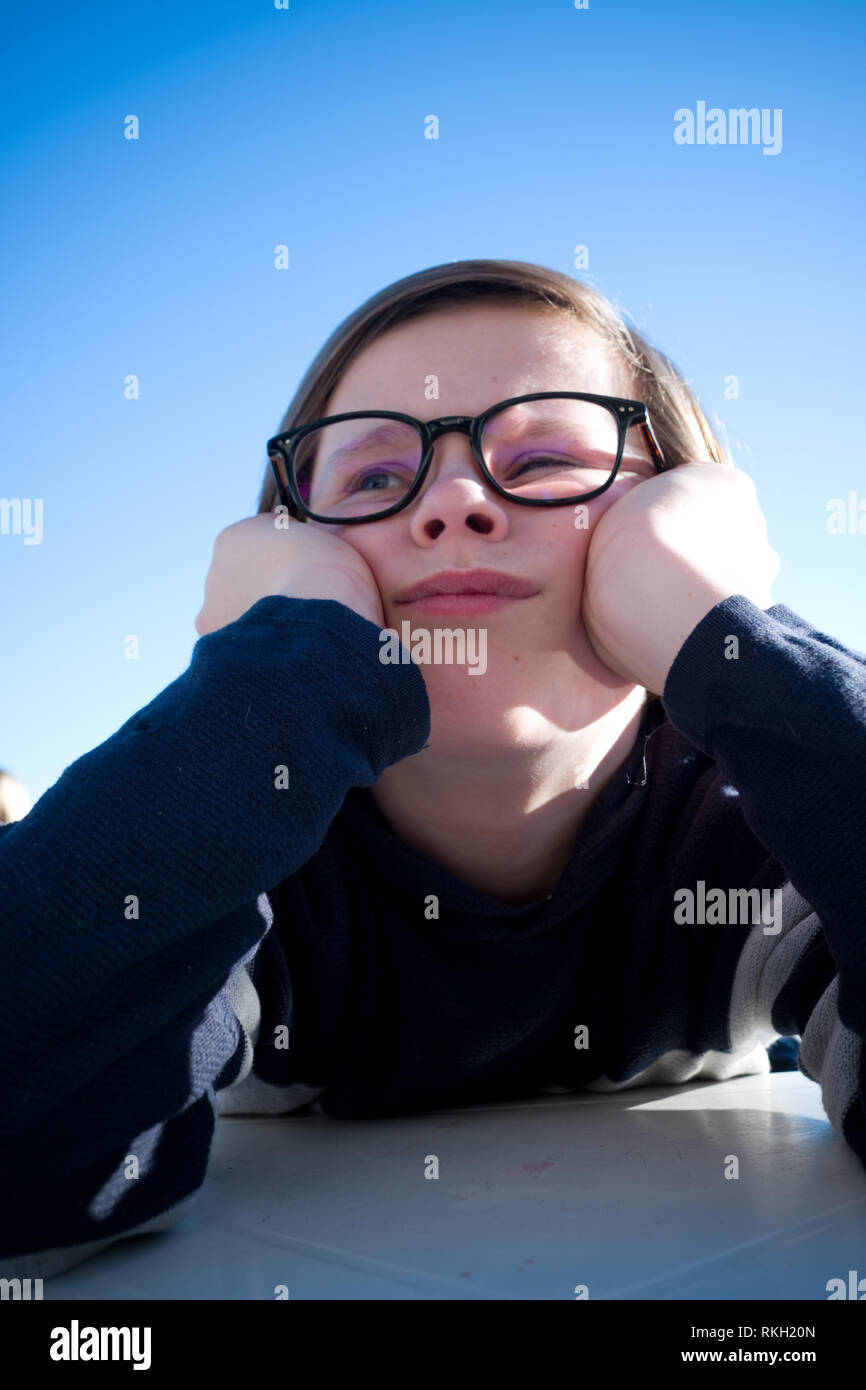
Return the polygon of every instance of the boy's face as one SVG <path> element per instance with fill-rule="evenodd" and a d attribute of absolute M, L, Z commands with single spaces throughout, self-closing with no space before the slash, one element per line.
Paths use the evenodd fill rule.
<path fill-rule="evenodd" d="M 420 628 L 486 628 L 487 667 L 483 676 L 468 680 L 465 668 L 446 664 L 425 666 L 424 674 L 439 730 L 449 716 L 472 739 L 494 732 L 498 717 L 519 704 L 562 716 L 566 694 L 584 693 L 578 707 L 582 716 L 610 705 L 614 688 L 621 694 L 626 685 L 599 662 L 590 646 L 579 614 L 587 549 L 597 520 L 627 490 L 656 474 L 640 430 L 631 429 L 617 479 L 601 497 L 586 503 L 586 527 L 575 526 L 575 505 L 539 509 L 514 505 L 493 492 L 479 473 L 466 434 L 451 431 L 437 440 L 424 490 L 407 508 L 391 517 L 366 524 L 328 527 L 363 555 L 379 586 L 387 625 L 401 634 L 401 624 L 408 619 L 413 633 Z M 446 415 L 474 415 L 507 398 L 540 391 L 582 391 L 635 398 L 628 373 L 595 334 L 562 311 L 499 304 L 438 310 L 389 330 L 354 359 L 329 399 L 323 414 L 379 409 L 404 412 L 423 420 Z M 487 613 L 427 615 L 397 599 L 408 587 L 443 570 L 461 570 L 485 567 L 527 579 L 537 592 Z M 430 376 L 438 378 L 438 399 L 424 398 Z M 467 696 L 479 722 L 473 730 Z"/>

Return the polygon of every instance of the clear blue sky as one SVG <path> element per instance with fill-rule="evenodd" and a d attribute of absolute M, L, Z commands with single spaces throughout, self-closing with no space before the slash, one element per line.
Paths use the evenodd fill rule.
<path fill-rule="evenodd" d="M 423 267 L 455 259 L 506 256 L 574 272 L 610 295 L 685 372 L 708 414 L 722 420 L 738 463 L 753 476 L 782 566 L 774 596 L 843 642 L 866 649 L 866 534 L 827 534 L 827 502 L 866 489 L 861 420 L 864 304 L 863 86 L 865 10 L 861 3 L 733 3 L 711 6 L 595 0 L 583 11 L 562 0 L 355 4 L 353 0 L 291 0 L 288 11 L 264 1 L 4 6 L 2 105 L 3 434 L 0 497 L 44 499 L 42 544 L 0 534 L 0 758 L 37 798 L 71 762 L 106 738 L 188 666 L 215 534 L 254 509 L 266 462 L 264 447 L 317 348 L 341 319 L 381 286 Z M 781 152 L 766 156 L 760 145 L 677 145 L 674 111 L 707 107 L 783 110 Z M 590 246 L 589 271 L 573 270 L 572 247 Z M 274 246 L 289 245 L 290 269 L 274 269 Z M 127 114 L 139 116 L 140 140 L 122 138 Z M 140 377 L 140 400 L 124 399 L 124 378 Z M 439 140 L 424 139 L 424 118 L 439 116 Z M 139 660 L 124 659 L 124 638 L 139 637 Z M 740 399 L 725 399 L 727 375 L 739 377 Z"/>

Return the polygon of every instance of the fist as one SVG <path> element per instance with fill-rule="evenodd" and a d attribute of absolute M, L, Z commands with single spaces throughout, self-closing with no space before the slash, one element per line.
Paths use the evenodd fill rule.
<path fill-rule="evenodd" d="M 193 624 L 200 635 L 205 635 L 238 619 L 262 597 L 281 594 L 290 597 L 335 599 L 383 629 L 385 625 L 382 600 L 375 578 L 359 551 L 327 529 L 288 518 L 284 512 L 256 514 L 228 526 L 216 536 L 211 566 L 206 581 L 204 603 Z"/>
<path fill-rule="evenodd" d="M 591 536 L 580 611 L 594 651 L 608 668 L 625 679 L 660 695 L 677 652 L 697 625 L 716 604 L 733 595 L 743 595 L 764 610 L 772 605 L 771 587 L 781 564 L 768 542 L 765 522 L 751 478 L 731 465 L 700 462 L 680 465 L 634 486 L 602 514 Z"/>

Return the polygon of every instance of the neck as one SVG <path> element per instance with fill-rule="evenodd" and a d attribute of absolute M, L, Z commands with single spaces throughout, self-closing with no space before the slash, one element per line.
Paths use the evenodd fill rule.
<path fill-rule="evenodd" d="M 640 687 L 627 687 L 621 699 L 576 730 L 552 726 L 537 712 L 524 709 L 509 711 L 519 723 L 519 738 L 512 736 L 482 747 L 467 748 L 456 736 L 452 747 L 432 729 L 430 744 L 424 751 L 387 768 L 370 792 L 393 832 L 473 888 L 508 905 L 523 905 L 552 895 L 592 805 L 627 758 L 634 745 L 645 708 L 646 692 Z"/>

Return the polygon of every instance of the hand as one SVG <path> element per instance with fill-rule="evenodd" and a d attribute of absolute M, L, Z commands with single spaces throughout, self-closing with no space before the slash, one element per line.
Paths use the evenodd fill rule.
<path fill-rule="evenodd" d="M 766 525 L 751 478 L 731 465 L 699 462 L 680 465 L 633 487 L 604 512 L 594 529 L 588 549 L 581 615 L 595 653 L 616 674 L 661 695 L 671 666 L 686 638 L 717 603 L 735 594 L 743 595 L 764 610 L 772 605 L 771 586 L 780 568 L 780 558 L 767 542 Z"/>
<path fill-rule="evenodd" d="M 386 627 L 381 595 L 371 570 L 359 552 L 344 540 L 318 526 L 289 519 L 285 513 L 266 512 L 232 523 L 217 535 L 202 608 L 195 619 L 196 630 L 203 636 L 235 621 L 262 597 L 279 594 L 291 597 L 336 599 L 381 628 Z"/>

